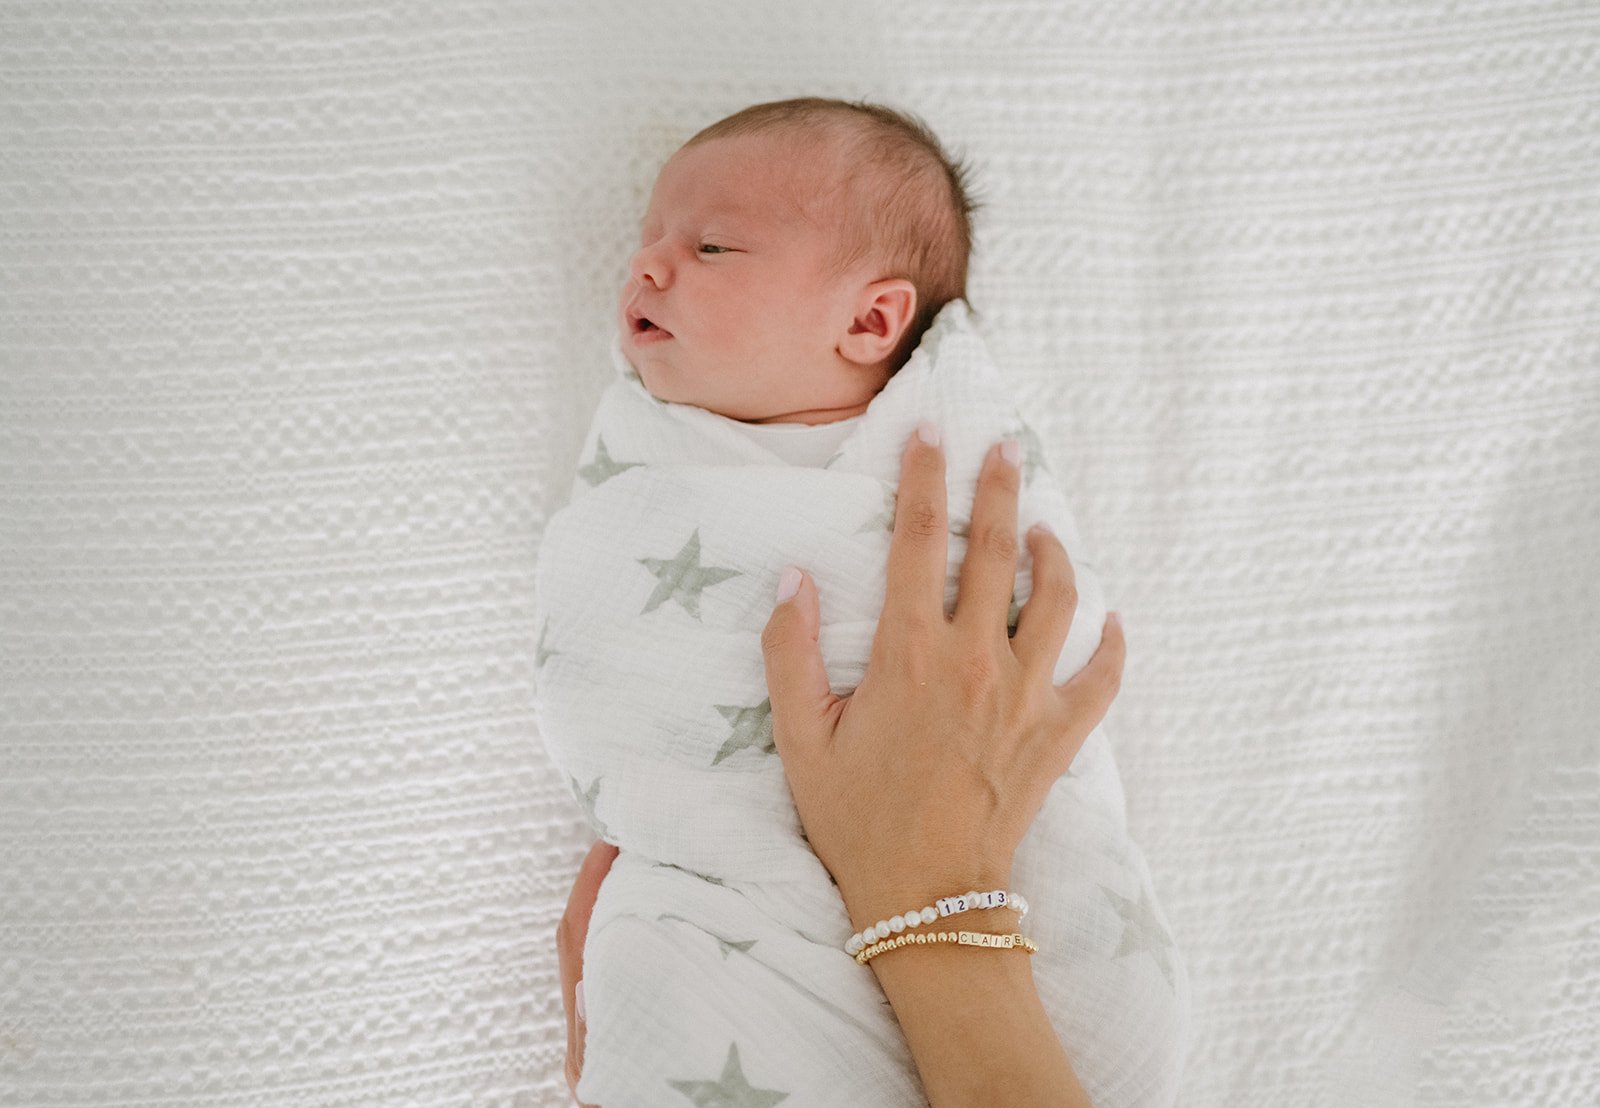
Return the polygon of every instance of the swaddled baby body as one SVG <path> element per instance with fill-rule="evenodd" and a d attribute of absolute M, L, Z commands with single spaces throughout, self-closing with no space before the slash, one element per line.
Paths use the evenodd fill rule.
<path fill-rule="evenodd" d="M 622 297 L 609 386 L 586 436 L 570 503 L 549 519 L 537 563 L 538 717 L 544 742 L 599 836 L 621 849 L 594 903 L 583 954 L 587 1026 L 580 1099 L 610 1107 L 680 1103 L 897 1106 L 925 1104 L 915 1065 L 874 974 L 843 950 L 852 929 L 836 887 L 805 840 L 775 747 L 760 638 L 783 564 L 805 565 L 821 597 L 819 647 L 836 694 L 860 683 L 883 604 L 901 450 L 914 425 L 928 418 L 943 430 L 951 539 L 945 598 L 953 609 L 978 470 L 992 442 L 1008 436 L 1024 445 L 1018 532 L 1046 519 L 1072 556 L 1080 601 L 1053 678 L 1059 685 L 1079 670 L 1097 648 L 1106 605 L 1067 504 L 961 298 L 928 293 L 943 280 L 965 285 L 966 214 L 959 182 L 936 152 L 896 161 L 913 234 L 926 240 L 897 265 L 894 229 L 874 229 L 859 262 L 848 262 L 849 220 L 831 221 L 827 196 L 849 211 L 897 209 L 863 205 L 848 182 L 872 192 L 873 173 L 851 157 L 901 135 L 831 112 L 780 131 L 712 129 L 678 151 L 660 173 Z M 1014 857 L 1012 889 L 1026 897 L 1035 984 L 1080 1081 L 1096 1106 L 1171 1104 L 1189 1039 L 1187 972 L 1155 898 L 1145 860 L 1126 832 L 1122 787 L 1105 733 L 1097 727 L 1048 796 Z M 1030 593 L 1031 558 L 1021 542 L 1011 625 Z M 955 265 L 928 264 L 952 238 L 958 243 Z M 920 323 L 924 296 L 940 306 Z"/>

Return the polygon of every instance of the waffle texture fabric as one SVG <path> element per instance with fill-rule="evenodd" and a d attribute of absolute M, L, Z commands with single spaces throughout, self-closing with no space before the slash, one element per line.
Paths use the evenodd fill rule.
<path fill-rule="evenodd" d="M 535 721 L 534 557 L 551 512 L 566 501 L 590 416 L 608 384 L 608 319 L 660 164 L 697 130 L 745 105 L 787 95 L 864 96 L 915 112 L 971 164 L 982 195 L 968 291 L 1127 625 L 1128 661 L 1109 727 L 1128 811 L 1192 981 L 1194 1032 L 1179 1108 L 1593 1108 L 1600 1072 L 1600 188 L 1600 5 L 1584 0 L 1187 0 L 683 2 L 618 8 L 547 0 L 368 3 L 6 3 L 0 45 L 0 1105 L 571 1108 L 555 934 L 592 832 L 544 748 Z"/>
<path fill-rule="evenodd" d="M 1025 445 L 1018 539 L 1038 519 L 1048 520 L 1074 559 L 1080 600 L 1053 677 L 1058 685 L 1080 670 L 1098 646 L 1107 606 L 1070 510 L 963 300 L 942 308 L 909 361 L 873 399 L 834 455 L 822 467 L 789 466 L 713 411 L 654 398 L 613 342 L 614 379 L 593 417 L 568 503 L 551 517 L 537 559 L 539 733 L 597 835 L 621 849 L 595 900 L 583 957 L 588 1031 L 579 1099 L 608 1106 L 663 1105 L 682 1093 L 758 1072 L 763 1089 L 796 1105 L 918 1106 L 926 1101 L 898 1024 L 871 971 L 841 949 L 853 930 L 836 888 L 804 838 L 775 746 L 760 638 L 783 564 L 805 566 L 821 594 L 820 649 L 835 694 L 849 693 L 862 679 L 883 604 L 902 453 L 918 421 L 931 419 L 944 434 L 951 542 L 945 596 L 953 611 L 978 474 L 991 445 L 1006 435 Z M 1031 958 L 1040 996 L 1086 1090 L 1099 1108 L 1153 1108 L 1174 1102 L 1188 1043 L 1188 978 L 1140 850 L 1127 834 L 1123 786 L 1102 724 L 1053 787 L 1014 857 L 1013 886 L 1031 905 L 1023 929 L 1041 948 Z M 1031 593 L 1031 555 L 1018 566 L 1010 626 Z M 925 903 L 968 890 L 927 888 Z"/>

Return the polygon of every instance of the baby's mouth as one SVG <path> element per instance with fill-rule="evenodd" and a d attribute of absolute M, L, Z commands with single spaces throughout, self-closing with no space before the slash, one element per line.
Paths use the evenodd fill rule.
<path fill-rule="evenodd" d="M 654 331 L 660 331 L 662 334 L 670 336 L 670 333 L 659 327 L 647 318 L 641 318 L 635 322 L 635 331 L 639 332 Z"/>

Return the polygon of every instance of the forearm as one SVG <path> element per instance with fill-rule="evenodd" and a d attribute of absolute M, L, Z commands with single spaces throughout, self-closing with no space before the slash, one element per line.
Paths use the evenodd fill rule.
<path fill-rule="evenodd" d="M 1092 1108 L 1041 1002 L 1032 974 L 1032 956 L 1017 949 L 992 949 L 938 943 L 905 947 L 880 953 L 868 962 L 897 1016 L 932 1108 L 964 1108 L 1002 1104 L 1024 1108 Z M 926 932 L 970 930 L 1001 934 L 1019 931 L 1019 912 L 998 908 L 959 914 L 921 927 Z"/>

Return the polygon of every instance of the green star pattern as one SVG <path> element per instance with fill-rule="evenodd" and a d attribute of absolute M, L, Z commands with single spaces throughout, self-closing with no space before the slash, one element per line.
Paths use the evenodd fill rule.
<path fill-rule="evenodd" d="M 740 941 L 736 942 L 724 939 L 704 929 L 702 925 L 697 922 L 675 914 L 659 914 L 656 920 L 676 920 L 687 924 L 709 935 L 717 941 L 724 961 L 731 952 L 747 953 L 759 940 Z"/>
<path fill-rule="evenodd" d="M 707 587 L 744 574 L 730 567 L 704 566 L 700 565 L 700 540 L 697 527 L 690 538 L 672 559 L 645 558 L 636 560 L 651 570 L 660 581 L 640 614 L 648 614 L 669 599 L 675 599 L 693 618 L 700 619 L 699 602 L 702 591 Z"/>
<path fill-rule="evenodd" d="M 1143 951 L 1149 951 L 1168 983 L 1176 990 L 1175 974 L 1172 959 L 1174 945 L 1170 934 L 1155 915 L 1153 902 L 1146 887 L 1141 885 L 1139 899 L 1135 901 L 1125 897 L 1104 886 L 1100 886 L 1125 926 L 1121 944 L 1112 957 L 1117 958 Z"/>
<path fill-rule="evenodd" d="M 573 796 L 583 809 L 588 822 L 594 827 L 598 838 L 610 838 L 610 831 L 599 818 L 596 813 L 598 794 L 602 777 L 596 777 L 588 790 L 582 789 L 577 779 L 569 775 L 568 780 Z"/>
<path fill-rule="evenodd" d="M 724 705 L 712 705 L 728 723 L 732 724 L 732 733 L 719 749 L 710 765 L 714 766 L 741 750 L 756 749 L 767 754 L 776 754 L 769 697 L 756 706 Z"/>
<path fill-rule="evenodd" d="M 542 668 L 549 658 L 562 652 L 546 649 L 545 642 L 549 629 L 548 617 L 541 631 L 536 650 L 536 668 Z"/>
<path fill-rule="evenodd" d="M 602 436 L 597 436 L 596 452 L 590 463 L 579 468 L 578 474 L 592 486 L 597 486 L 628 469 L 640 467 L 644 463 L 630 463 L 614 461 L 610 456 Z"/>
<path fill-rule="evenodd" d="M 770 1108 L 788 1097 L 787 1092 L 757 1088 L 750 1085 L 743 1072 L 736 1043 L 730 1043 L 728 1056 L 718 1080 L 668 1080 L 668 1084 L 698 1108 Z"/>

